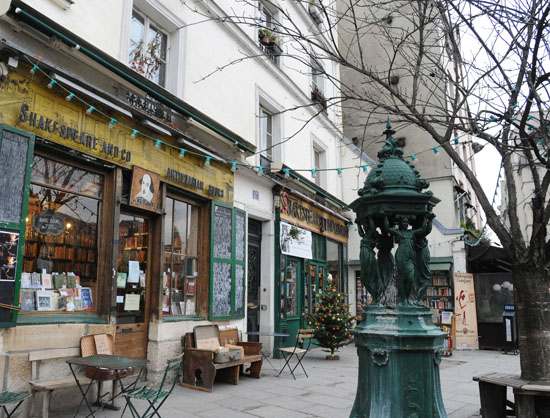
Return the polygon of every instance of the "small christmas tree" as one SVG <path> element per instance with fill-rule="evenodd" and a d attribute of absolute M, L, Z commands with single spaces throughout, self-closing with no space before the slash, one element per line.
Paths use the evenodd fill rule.
<path fill-rule="evenodd" d="M 353 322 L 356 318 L 348 311 L 348 305 L 346 302 L 346 294 L 339 292 L 335 286 L 329 285 L 326 290 L 317 296 L 319 301 L 314 308 L 314 313 L 309 316 L 308 325 L 313 326 L 315 338 L 318 340 L 318 345 L 330 351 L 330 356 L 325 357 L 328 359 L 338 359 L 334 352 L 350 343 L 352 338 L 351 331 L 353 327 Z"/>

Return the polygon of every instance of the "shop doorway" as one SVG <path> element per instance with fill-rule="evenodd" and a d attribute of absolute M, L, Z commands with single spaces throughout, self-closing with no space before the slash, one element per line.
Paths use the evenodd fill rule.
<path fill-rule="evenodd" d="M 281 346 L 294 346 L 297 332 L 302 326 L 302 317 L 301 313 L 303 308 L 301 291 L 302 275 L 302 260 L 295 257 L 285 256 L 281 278 L 280 287 L 280 298 L 281 302 L 280 311 L 281 316 L 280 329 L 289 335 L 285 341 L 281 342 Z"/>
<path fill-rule="evenodd" d="M 260 287 L 261 255 L 261 234 L 262 222 L 248 218 L 248 246 L 247 250 L 248 260 L 247 304 L 247 331 L 260 331 Z M 256 335 L 250 335 L 247 341 L 258 342 L 260 337 Z"/>
<path fill-rule="evenodd" d="M 149 312 L 150 274 L 151 223 L 149 217 L 128 213 L 121 213 L 119 221 L 118 254 L 116 273 L 116 325 L 115 354 L 128 357 L 147 358 Z"/>

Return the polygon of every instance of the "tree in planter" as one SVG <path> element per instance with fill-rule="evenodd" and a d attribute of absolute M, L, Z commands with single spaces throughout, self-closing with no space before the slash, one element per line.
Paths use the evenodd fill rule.
<path fill-rule="evenodd" d="M 327 97 L 327 106 L 335 108 L 336 113 L 355 111 L 343 124 L 357 129 L 357 145 L 366 150 L 369 144 L 379 139 L 388 114 L 397 131 L 418 129 L 433 140 L 433 146 L 445 152 L 470 184 L 485 214 L 488 223 L 511 260 L 517 304 L 518 326 L 522 379 L 550 382 L 550 291 L 550 236 L 548 232 L 550 217 L 550 160 L 548 156 L 550 145 L 550 63 L 548 59 L 550 27 L 550 2 L 541 0 L 517 2 L 490 0 L 454 0 L 412 1 L 356 0 L 351 2 L 316 0 L 317 7 L 325 18 L 322 33 L 312 35 L 300 25 L 301 13 L 311 0 L 298 0 L 294 2 L 268 2 L 278 18 L 273 23 L 289 47 L 285 59 L 285 70 L 298 72 L 313 61 L 339 66 L 342 79 L 336 79 L 329 73 L 323 73 L 334 95 Z M 492 203 L 492 194 L 487 196 L 464 151 L 473 141 L 494 149 L 499 156 L 505 181 L 504 213 L 499 213 Z M 257 2 L 253 0 L 233 0 L 251 12 L 220 16 L 219 21 L 229 25 L 248 27 L 256 23 Z M 526 199 L 521 193 L 522 184 L 518 181 L 518 158 L 533 186 Z M 284 112 L 301 111 L 308 106 L 314 109 L 312 117 L 302 119 L 307 123 L 323 113 L 314 102 Z M 531 219 L 531 229 L 522 228 L 522 211 L 527 211 Z M 217 67 L 219 71 L 244 60 L 240 58 Z M 186 0 L 191 5 L 201 4 L 197 1 Z M 205 9 L 202 16 L 212 18 Z"/>
<path fill-rule="evenodd" d="M 308 316 L 308 324 L 314 328 L 314 335 L 318 342 L 318 345 L 330 352 L 330 355 L 325 358 L 329 359 L 339 359 L 334 353 L 341 347 L 343 347 L 350 343 L 352 337 L 351 332 L 355 318 L 349 312 L 349 306 L 346 302 L 346 294 L 339 292 L 335 286 L 329 284 L 326 290 L 318 295 L 319 301 L 314 308 L 314 313 Z"/>

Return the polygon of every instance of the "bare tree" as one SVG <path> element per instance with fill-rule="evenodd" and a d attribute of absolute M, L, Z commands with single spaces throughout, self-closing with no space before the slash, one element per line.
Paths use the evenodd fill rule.
<path fill-rule="evenodd" d="M 550 243 L 547 228 L 550 217 L 549 193 L 550 177 L 548 151 L 550 144 L 549 82 L 550 76 L 550 3 L 546 0 L 415 0 L 408 1 L 346 0 L 263 1 L 277 12 L 278 20 L 267 25 L 258 18 L 258 14 L 232 13 L 217 17 L 204 12 L 199 0 L 186 0 L 186 4 L 197 13 L 224 23 L 273 30 L 284 40 L 285 64 L 296 60 L 318 72 L 326 63 L 337 63 L 345 77 L 356 81 L 347 84 L 325 72 L 326 79 L 337 88 L 338 94 L 333 97 L 312 97 L 314 102 L 303 106 L 336 106 L 347 114 L 345 124 L 364 131 L 360 137 L 368 141 L 371 127 L 390 115 L 393 121 L 423 130 L 444 150 L 468 179 L 485 213 L 488 222 L 512 261 L 517 304 L 522 377 L 531 380 L 550 380 Z M 455 137 L 473 137 L 495 148 L 501 156 L 507 196 L 506 217 L 493 208 L 491 198 L 486 196 L 477 177 L 453 146 Z M 524 239 L 518 216 L 519 203 L 513 162 L 519 155 L 531 172 L 534 183 L 530 208 L 534 222 L 530 236 Z M 314 8 L 311 12 L 323 22 L 312 24 L 307 31 L 296 20 L 295 7 Z M 257 8 L 259 2 L 248 0 L 236 1 Z M 377 127 L 370 135 L 379 135 L 381 130 Z"/>

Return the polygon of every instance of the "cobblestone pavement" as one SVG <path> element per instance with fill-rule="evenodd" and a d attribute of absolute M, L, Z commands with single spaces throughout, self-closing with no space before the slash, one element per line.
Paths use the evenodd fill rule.
<path fill-rule="evenodd" d="M 162 417 L 205 418 L 213 417 L 226 418 L 250 418 L 254 417 L 277 418 L 305 418 L 313 417 L 340 418 L 349 417 L 356 391 L 358 361 L 354 345 L 340 350 L 340 360 L 336 361 L 325 360 L 326 353 L 320 349 L 311 350 L 304 361 L 309 378 L 304 375 L 298 376 L 295 381 L 288 372 L 276 378 L 277 372 L 264 362 L 261 380 L 243 377 L 237 386 L 216 382 L 213 392 L 209 393 L 184 388 L 178 385 L 161 410 Z M 451 357 L 443 358 L 441 366 L 441 382 L 443 399 L 449 418 L 469 418 L 480 417 L 479 413 L 480 403 L 477 383 L 471 379 L 475 375 L 492 371 L 519 373 L 519 356 L 504 354 L 498 351 L 476 350 L 455 351 Z M 95 415 L 101 418 L 120 417 L 121 412 L 102 410 Z M 73 417 L 74 411 L 52 412 L 50 416 L 56 418 Z M 276 368 L 283 366 L 280 360 L 270 360 Z M 125 417 L 131 417 L 130 412 L 126 410 Z"/>

